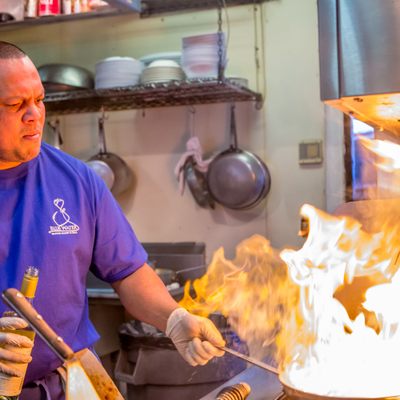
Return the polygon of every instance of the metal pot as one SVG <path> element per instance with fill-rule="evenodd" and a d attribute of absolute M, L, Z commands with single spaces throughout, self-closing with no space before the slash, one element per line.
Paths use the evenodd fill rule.
<path fill-rule="evenodd" d="M 235 118 L 235 106 L 231 105 L 231 116 L 230 129 L 231 143 L 230 148 L 216 156 L 209 165 L 207 176 L 208 189 L 215 200 L 227 208 L 240 210 L 254 207 L 265 198 L 270 189 L 271 181 L 269 170 L 261 159 L 251 152 L 239 149 L 237 145 L 237 138 Z"/>
<path fill-rule="evenodd" d="M 131 186 L 133 181 L 133 174 L 123 159 L 115 154 L 108 152 L 106 148 L 104 126 L 104 117 L 100 117 L 98 120 L 99 146 L 99 153 L 89 159 L 87 164 L 99 174 L 107 184 L 107 182 L 113 182 L 110 188 L 113 194 L 117 195 L 123 192 Z"/>
<path fill-rule="evenodd" d="M 41 80 L 47 92 L 52 92 L 73 90 L 82 89 L 90 89 L 94 87 L 94 77 L 92 72 L 82 67 L 73 65 L 65 64 L 56 63 L 52 64 L 46 64 L 39 67 L 38 70 Z"/>

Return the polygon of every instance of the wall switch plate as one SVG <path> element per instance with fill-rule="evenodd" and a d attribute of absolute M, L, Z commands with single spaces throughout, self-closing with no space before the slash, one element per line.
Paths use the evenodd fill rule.
<path fill-rule="evenodd" d="M 322 140 L 310 140 L 304 141 L 299 143 L 299 165 L 310 164 L 321 164 L 323 160 L 322 153 Z"/>

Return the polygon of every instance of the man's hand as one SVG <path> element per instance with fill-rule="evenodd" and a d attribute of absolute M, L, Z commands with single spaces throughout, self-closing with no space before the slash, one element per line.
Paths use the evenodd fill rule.
<path fill-rule="evenodd" d="M 24 353 L 33 346 L 33 341 L 22 335 L 15 333 L 11 333 L 10 331 L 27 327 L 27 323 L 23 319 L 16 317 L 2 317 L 0 320 L 0 372 L 11 376 L 18 377 L 22 376 L 21 368 L 23 364 L 28 364 L 32 359 L 30 355 Z"/>
<path fill-rule="evenodd" d="M 183 308 L 177 308 L 170 315 L 167 322 L 166 335 L 171 338 L 181 356 L 192 366 L 201 365 L 205 365 L 208 361 L 214 357 L 220 357 L 224 355 L 223 351 L 214 346 L 224 346 L 225 342 L 220 333 L 215 326 L 212 321 L 206 318 L 194 315 L 190 313 Z"/>

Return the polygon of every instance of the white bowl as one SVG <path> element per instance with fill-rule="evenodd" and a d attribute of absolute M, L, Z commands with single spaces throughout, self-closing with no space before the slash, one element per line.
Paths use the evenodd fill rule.
<path fill-rule="evenodd" d="M 180 65 L 175 61 L 171 60 L 167 60 L 159 59 L 161 60 L 156 60 L 150 63 L 150 65 L 146 68 L 163 67 L 169 67 L 180 68 Z"/>

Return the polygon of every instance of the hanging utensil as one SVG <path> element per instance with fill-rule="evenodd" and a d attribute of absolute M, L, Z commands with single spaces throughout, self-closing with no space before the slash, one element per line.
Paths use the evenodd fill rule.
<path fill-rule="evenodd" d="M 110 187 L 111 191 L 114 195 L 118 195 L 128 189 L 133 184 L 133 175 L 127 164 L 122 158 L 115 154 L 107 151 L 106 146 L 104 126 L 105 117 L 103 113 L 103 116 L 98 118 L 99 151 L 95 156 L 91 157 L 88 161 L 88 165 L 98 172 L 103 179 Z M 112 185 L 109 184 L 113 181 Z"/>
<path fill-rule="evenodd" d="M 231 143 L 229 148 L 218 155 L 212 160 L 208 168 L 207 177 L 208 188 L 213 198 L 225 207 L 238 210 L 251 208 L 257 205 L 266 197 L 269 192 L 271 184 L 271 180 L 269 170 L 262 160 L 253 153 L 238 148 L 235 118 L 235 106 L 231 104 L 230 115 L 230 133 Z"/>
<path fill-rule="evenodd" d="M 62 149 L 61 148 L 63 144 L 63 140 L 60 129 L 60 122 L 58 118 L 54 121 L 48 121 L 47 124 L 51 129 L 53 134 L 53 146 L 58 149 Z"/>
<path fill-rule="evenodd" d="M 106 399 L 113 400 L 124 400 L 116 386 L 95 355 L 88 349 L 84 349 L 76 353 L 50 328 L 43 318 L 17 289 L 10 288 L 3 291 L 2 296 L 3 301 L 21 317 L 26 320 L 31 327 L 44 341 L 51 350 L 63 361 L 63 365 L 67 372 L 66 389 L 66 400 L 102 400 Z"/>
<path fill-rule="evenodd" d="M 189 109 L 189 129 L 190 137 L 186 145 L 188 151 L 186 155 L 185 154 L 186 159 L 183 166 L 183 171 L 185 182 L 186 182 L 193 197 L 198 205 L 203 208 L 215 208 L 215 203 L 209 192 L 205 172 L 209 162 L 202 159 L 201 148 L 200 142 L 194 131 L 195 123 L 195 110 L 193 107 Z"/>
<path fill-rule="evenodd" d="M 184 168 L 184 172 L 185 180 L 193 197 L 198 205 L 203 208 L 215 208 L 215 203 L 209 192 L 207 182 L 206 176 L 196 168 L 196 165 L 193 159 L 193 157 L 189 157 L 186 162 Z"/>

